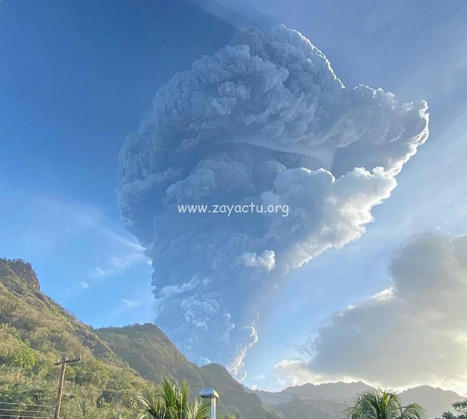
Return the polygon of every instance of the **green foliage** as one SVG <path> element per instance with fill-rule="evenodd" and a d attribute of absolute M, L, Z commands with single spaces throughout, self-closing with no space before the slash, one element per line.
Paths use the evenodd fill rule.
<path fill-rule="evenodd" d="M 31 371 L 36 364 L 36 359 L 34 354 L 31 348 L 24 342 L 19 348 L 16 353 L 12 360 L 12 364 L 22 369 L 27 371 Z"/>
<path fill-rule="evenodd" d="M 445 412 L 441 417 L 441 419 L 467 419 L 467 398 L 466 400 L 459 402 L 454 403 L 452 406 L 455 411 L 455 413 L 449 412 Z"/>
<path fill-rule="evenodd" d="M 40 406 L 50 414 L 54 408 L 60 367 L 54 365 L 64 352 L 69 355 L 81 355 L 81 361 L 66 368 L 64 396 L 62 403 L 62 416 L 67 419 L 76 418 L 113 418 L 122 415 L 127 418 L 136 409 L 139 395 L 142 391 L 154 389 L 154 385 L 143 379 L 113 352 L 103 340 L 89 327 L 82 324 L 39 290 L 39 284 L 30 265 L 19 260 L 11 261 L 0 259 L 0 408 L 30 409 L 35 406 Z"/>
<path fill-rule="evenodd" d="M 60 367 L 53 365 L 65 354 L 69 356 L 81 355 L 81 361 L 67 366 L 61 414 L 65 419 L 82 418 L 107 419 L 134 417 L 139 408 L 139 395 L 146 392 L 154 394 L 157 385 L 166 376 L 180 381 L 186 379 L 195 393 L 204 387 L 215 387 L 221 395 L 218 405 L 218 417 L 224 419 L 228 417 L 247 419 L 278 419 L 276 415 L 267 410 L 256 395 L 249 393 L 218 364 L 200 368 L 187 361 L 161 330 L 152 324 L 95 330 L 79 322 L 69 313 L 40 291 L 39 283 L 30 265 L 20 260 L 11 261 L 0 258 L 0 402 L 18 403 L 14 406 L 28 407 L 42 405 L 50 413 L 54 408 Z M 189 409 L 199 410 L 196 406 L 196 402 L 192 397 L 189 401 Z"/>
<path fill-rule="evenodd" d="M 354 406 L 349 409 L 349 419 L 419 419 L 423 418 L 425 412 L 419 405 L 414 403 L 407 406 L 402 406 L 399 397 L 396 393 L 387 392 L 382 390 L 371 390 L 359 396 L 354 405 Z"/>
<path fill-rule="evenodd" d="M 157 395 L 149 394 L 141 398 L 142 408 L 142 412 L 139 418 L 172 419 L 208 419 L 209 411 L 209 406 L 203 404 L 199 399 L 193 402 L 189 402 L 187 381 L 180 385 L 166 378 L 164 378 L 161 384 L 161 389 Z"/>
<path fill-rule="evenodd" d="M 222 397 L 218 400 L 217 409 L 218 417 L 224 419 L 230 418 L 255 419 L 277 419 L 278 415 L 273 413 L 263 406 L 257 395 L 245 391 L 244 387 L 233 379 L 224 367 L 218 364 L 211 364 L 200 368 L 188 361 L 176 348 L 162 331 L 153 324 L 135 325 L 119 328 L 110 328 L 100 329 L 95 332 L 108 343 L 112 350 L 145 378 L 157 383 L 161 382 L 167 376 L 179 381 L 186 380 L 191 388 L 196 392 L 205 387 L 214 387 Z"/>
<path fill-rule="evenodd" d="M 156 383 L 160 383 L 166 377 L 172 377 L 178 381 L 187 380 L 192 388 L 201 389 L 204 385 L 204 381 L 200 369 L 195 365 L 191 363 L 182 355 L 161 330 L 152 324 L 146 324 L 142 325 L 135 325 L 118 328 L 107 328 L 95 330 L 99 336 L 108 343 L 111 349 L 115 352 L 129 365 L 141 374 L 141 376 Z"/>

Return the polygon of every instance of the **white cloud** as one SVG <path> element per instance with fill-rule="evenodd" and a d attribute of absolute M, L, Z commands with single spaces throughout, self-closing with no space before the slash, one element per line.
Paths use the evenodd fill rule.
<path fill-rule="evenodd" d="M 285 359 L 275 364 L 273 368 L 273 379 L 278 388 L 282 389 L 293 386 L 297 386 L 309 383 L 321 383 L 327 381 L 326 377 L 312 372 L 305 361 L 298 359 Z"/>
<path fill-rule="evenodd" d="M 101 325 L 112 325 L 114 326 L 119 324 L 124 325 L 128 324 L 128 318 L 133 318 L 135 322 L 148 322 L 152 321 L 153 305 L 153 300 L 151 294 L 146 290 L 142 291 L 138 289 L 135 294 L 126 296 L 120 300 L 113 310 L 101 319 Z"/>
<path fill-rule="evenodd" d="M 308 373 L 310 382 L 324 376 L 328 380 L 349 377 L 393 387 L 416 385 L 421 383 L 448 388 L 467 393 L 467 269 L 467 236 L 454 238 L 437 234 L 425 234 L 416 237 L 405 247 L 393 256 L 390 266 L 392 280 L 391 287 L 368 299 L 332 316 L 328 325 L 322 327 L 310 346 L 311 361 L 307 362 L 297 361 L 282 368 L 282 377 L 293 377 L 300 382 Z"/>
<path fill-rule="evenodd" d="M 131 299 L 122 298 L 121 301 L 124 304 L 128 307 L 131 308 L 137 307 L 142 305 L 142 303 Z"/>
<path fill-rule="evenodd" d="M 101 278 L 115 275 L 119 274 L 123 272 L 130 267 L 134 265 L 142 262 L 147 261 L 147 257 L 137 247 L 137 251 L 132 250 L 126 253 L 121 256 L 115 256 L 111 257 L 108 263 L 105 267 L 98 266 L 90 273 L 90 277 Z M 133 249 L 136 247 L 132 246 L 130 247 Z"/>
<path fill-rule="evenodd" d="M 271 250 L 265 250 L 262 254 L 258 256 L 255 252 L 246 252 L 242 254 L 239 258 L 240 263 L 247 267 L 258 268 L 264 269 L 268 271 L 272 270 L 275 265 L 275 252 Z"/>

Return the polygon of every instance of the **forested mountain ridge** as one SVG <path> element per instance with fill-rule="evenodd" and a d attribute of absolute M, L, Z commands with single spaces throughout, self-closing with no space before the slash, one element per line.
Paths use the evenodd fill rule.
<path fill-rule="evenodd" d="M 193 398 L 204 385 L 215 386 L 221 396 L 219 404 L 219 417 L 237 414 L 243 419 L 275 419 L 280 417 L 262 406 L 260 398 L 246 391 L 220 364 L 201 368 L 187 361 L 161 330 L 151 324 L 96 330 L 82 323 L 41 291 L 39 281 L 30 264 L 20 260 L 0 259 L 0 418 L 15 410 L 26 416 L 30 411 L 50 418 L 55 405 L 59 368 L 55 364 L 64 354 L 68 356 L 81 356 L 81 361 L 67 366 L 62 411 L 63 418 L 131 418 L 138 409 L 138 397 L 147 391 L 156 392 L 156 385 L 166 376 L 188 381 Z"/>
<path fill-rule="evenodd" d="M 0 259 L 0 406 L 3 412 L 18 408 L 25 416 L 27 411 L 43 410 L 49 416 L 55 405 L 59 367 L 54 365 L 63 355 L 72 356 L 81 356 L 81 361 L 68 366 L 66 370 L 62 412 L 65 418 L 85 417 L 94 418 L 113 417 L 118 414 L 128 415 L 135 409 L 138 395 L 145 390 L 153 390 L 155 386 L 144 379 L 117 356 L 92 328 L 78 321 L 64 309 L 40 291 L 39 282 L 30 264 L 17 260 Z"/>
<path fill-rule="evenodd" d="M 244 419 L 275 419 L 279 416 L 263 406 L 259 397 L 249 392 L 239 383 L 235 381 L 224 367 L 218 364 L 210 364 L 201 368 L 190 362 L 183 356 L 160 329 L 153 324 L 143 324 L 124 327 L 99 329 L 95 330 L 123 360 L 140 373 L 142 377 L 153 382 L 160 382 L 164 376 L 173 377 L 180 381 L 187 380 L 193 392 L 204 387 L 213 387 L 221 396 L 218 402 L 218 416 L 236 415 Z"/>

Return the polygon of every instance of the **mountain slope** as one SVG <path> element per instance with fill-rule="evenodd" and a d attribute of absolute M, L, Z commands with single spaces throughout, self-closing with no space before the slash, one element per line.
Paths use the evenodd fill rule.
<path fill-rule="evenodd" d="M 208 387 L 214 387 L 222 397 L 221 403 L 229 407 L 230 410 L 243 419 L 274 419 L 279 416 L 263 406 L 259 397 L 246 390 L 243 385 L 234 380 L 225 368 L 218 364 L 209 364 L 201 368 L 205 382 Z"/>
<path fill-rule="evenodd" d="M 237 415 L 244 419 L 337 419 L 345 417 L 344 412 L 354 397 L 370 388 L 364 383 L 333 383 L 317 385 L 309 384 L 289 388 L 281 392 L 248 391 L 231 377 L 225 368 L 217 364 L 211 364 L 201 368 L 187 361 L 161 330 L 152 324 L 95 330 L 77 320 L 64 309 L 40 291 L 39 282 L 30 264 L 17 260 L 0 259 L 0 418 L 19 410 L 26 416 L 33 411 L 49 418 L 54 407 L 59 368 L 53 364 L 64 354 L 68 356 L 81 355 L 81 361 L 67 368 L 62 414 L 65 419 L 82 418 L 101 419 L 105 418 L 130 417 L 137 409 L 137 397 L 146 390 L 156 391 L 155 385 L 165 376 L 189 381 L 193 398 L 201 388 L 207 386 L 216 388 L 220 395 L 218 417 Z M 427 410 L 429 418 L 437 417 L 442 411 L 449 410 L 452 402 L 463 400 L 461 396 L 453 392 L 422 386 L 402 392 L 401 397 L 404 403 L 417 402 Z"/>
<path fill-rule="evenodd" d="M 165 376 L 173 377 L 179 381 L 187 380 L 193 389 L 201 389 L 204 385 L 204 381 L 199 367 L 189 362 L 177 349 L 160 329 L 156 326 L 152 324 L 146 324 L 144 325 L 137 325 L 115 328 L 107 328 L 97 329 L 96 332 L 126 363 L 139 372 L 142 377 L 159 384 Z"/>
<path fill-rule="evenodd" d="M 19 260 L 10 260 L 0 259 L 0 415 L 18 408 L 21 403 L 21 410 L 32 411 L 40 405 L 40 410 L 49 415 L 54 408 L 59 369 L 54 363 L 64 355 L 70 356 L 81 355 L 81 362 L 67 366 L 62 411 L 65 418 L 98 418 L 112 417 L 118 413 L 124 414 L 134 410 L 137 396 L 144 390 L 153 389 L 153 385 L 143 379 L 113 352 L 107 344 L 89 327 L 78 321 L 61 307 L 40 291 L 39 283 L 31 265 Z"/>
<path fill-rule="evenodd" d="M 186 379 L 190 385 L 193 398 L 205 386 L 214 386 L 220 395 L 218 414 L 220 419 L 227 415 L 239 414 L 242 419 L 279 419 L 278 415 L 272 413 L 262 405 L 260 399 L 234 380 L 221 365 L 211 365 L 201 368 L 187 361 L 161 330 L 152 324 L 95 330 L 77 320 L 63 308 L 41 292 L 39 282 L 30 264 L 20 260 L 0 259 L 0 418 L 20 409 L 22 416 L 34 412 L 50 417 L 55 404 L 59 367 L 53 364 L 64 354 L 70 357 L 80 355 L 82 361 L 68 366 L 66 372 L 62 414 L 63 418 L 90 418 L 95 419 L 129 417 L 137 410 L 137 398 L 146 391 L 156 392 L 156 386 L 166 375 L 181 381 Z"/>
<path fill-rule="evenodd" d="M 291 419 L 305 419 L 309 418 L 318 419 L 337 419 L 347 417 L 343 414 L 348 407 L 347 404 L 335 401 L 321 400 L 305 401 L 295 396 L 290 401 L 278 404 L 274 406 L 274 410 L 281 414 L 286 418 Z"/>
<path fill-rule="evenodd" d="M 429 418 L 440 417 L 443 412 L 452 410 L 451 404 L 465 399 L 458 394 L 452 391 L 448 391 L 428 386 L 420 386 L 405 391 L 401 394 L 401 398 L 404 403 L 414 402 L 419 404 L 424 407 L 429 414 Z"/>
<path fill-rule="evenodd" d="M 368 391 L 371 387 L 362 382 L 345 383 L 343 382 L 337 382 L 333 383 L 325 383 L 317 385 L 309 384 L 305 384 L 301 386 L 293 387 L 286 389 L 284 392 L 301 398 L 304 400 L 310 399 L 331 400 L 346 402 L 351 402 L 356 395 Z"/>
<path fill-rule="evenodd" d="M 310 384 L 305 384 L 301 386 L 290 387 L 280 392 L 255 391 L 264 404 L 271 406 L 273 409 L 289 419 L 330 419 L 345 418 L 344 412 L 349 406 L 352 400 L 356 395 L 365 392 L 371 388 L 362 382 L 352 383 L 346 383 L 338 382 L 336 383 L 327 383 L 318 385 Z"/>
<path fill-rule="evenodd" d="M 124 360 L 143 377 L 154 382 L 159 382 L 165 376 L 173 377 L 180 381 L 186 379 L 193 391 L 198 391 L 204 387 L 214 387 L 221 397 L 218 403 L 218 415 L 238 415 L 243 419 L 274 419 L 279 416 L 271 412 L 263 406 L 258 396 L 246 391 L 244 387 L 233 379 L 225 368 L 217 364 L 211 364 L 201 368 L 188 361 L 177 349 L 157 326 L 150 324 L 129 326 L 121 328 L 105 328 L 96 330 L 100 337 L 107 342 L 114 352 Z"/>

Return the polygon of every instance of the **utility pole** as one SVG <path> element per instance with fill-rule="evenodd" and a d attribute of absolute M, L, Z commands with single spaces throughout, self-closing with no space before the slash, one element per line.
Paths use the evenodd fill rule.
<path fill-rule="evenodd" d="M 67 359 L 66 356 L 63 356 L 61 361 L 55 363 L 56 366 L 61 365 L 61 369 L 59 379 L 59 381 L 57 399 L 56 407 L 55 412 L 54 419 L 60 419 L 60 415 L 61 401 L 63 393 L 64 380 L 65 376 L 66 365 L 70 363 L 74 363 L 79 361 L 81 357 L 77 357 L 72 359 Z"/>

